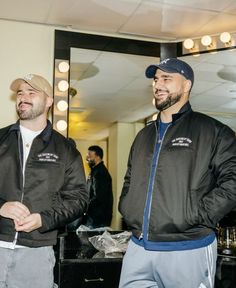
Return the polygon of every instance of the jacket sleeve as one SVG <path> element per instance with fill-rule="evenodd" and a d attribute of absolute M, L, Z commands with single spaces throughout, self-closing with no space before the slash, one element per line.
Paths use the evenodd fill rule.
<path fill-rule="evenodd" d="M 122 211 L 122 207 L 123 201 L 129 190 L 130 184 L 131 175 L 132 165 L 132 157 L 134 146 L 134 144 L 133 144 L 130 150 L 127 166 L 126 174 L 125 174 L 123 186 L 120 197 L 118 205 L 118 209 L 121 214 L 123 215 Z"/>
<path fill-rule="evenodd" d="M 40 213 L 42 221 L 42 227 L 38 230 L 41 232 L 45 232 L 63 226 L 68 223 L 83 215 L 84 212 L 87 208 L 89 196 L 87 191 L 85 175 L 82 160 L 80 153 L 75 148 L 69 151 L 68 159 L 65 170 L 64 184 L 61 190 L 55 198 L 53 203 L 53 207 Z"/>
<path fill-rule="evenodd" d="M 90 206 L 92 206 L 95 208 L 99 206 L 99 207 L 103 207 L 106 208 L 106 200 L 110 195 L 111 194 L 112 196 L 112 181 L 111 177 L 108 172 L 107 172 L 104 170 L 100 171 L 94 177 L 94 183 L 93 188 L 95 191 L 96 198 L 95 196 L 94 199 L 91 199 Z"/>
<path fill-rule="evenodd" d="M 209 227 L 215 228 L 218 222 L 236 206 L 236 142 L 235 133 L 231 129 L 226 126 L 222 127 L 219 133 L 218 139 L 214 148 L 211 166 L 210 168 L 214 171 L 214 175 L 216 179 L 216 184 L 214 188 L 201 199 L 199 210 L 199 222 Z"/>

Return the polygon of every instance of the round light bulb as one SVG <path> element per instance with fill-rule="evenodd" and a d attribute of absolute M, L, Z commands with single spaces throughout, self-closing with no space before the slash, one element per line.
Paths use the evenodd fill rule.
<path fill-rule="evenodd" d="M 231 37 L 230 33 L 226 32 L 224 32 L 220 34 L 220 41 L 226 44 L 227 42 L 228 44 L 231 40 Z"/>
<path fill-rule="evenodd" d="M 68 62 L 63 61 L 59 63 L 58 67 L 59 71 L 63 73 L 68 72 L 69 68 L 69 66 Z"/>
<path fill-rule="evenodd" d="M 63 131 L 66 130 L 67 126 L 67 122 L 64 120 L 59 120 L 58 122 L 57 120 L 56 126 L 59 131 Z"/>
<path fill-rule="evenodd" d="M 68 103 L 64 100 L 60 100 L 57 104 L 57 107 L 59 111 L 66 111 L 68 107 Z"/>
<path fill-rule="evenodd" d="M 208 35 L 206 35 L 201 38 L 201 42 L 203 46 L 210 46 L 212 43 L 212 38 Z"/>
<path fill-rule="evenodd" d="M 189 38 L 190 39 L 186 39 L 183 43 L 184 47 L 187 49 L 192 49 L 194 46 L 194 41 L 193 40 Z"/>
<path fill-rule="evenodd" d="M 58 84 L 58 89 L 63 92 L 67 90 L 68 90 L 69 86 L 69 83 L 65 80 L 61 80 Z"/>

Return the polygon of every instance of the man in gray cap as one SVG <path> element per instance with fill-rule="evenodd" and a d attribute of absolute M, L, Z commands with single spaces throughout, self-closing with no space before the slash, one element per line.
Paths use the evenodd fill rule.
<path fill-rule="evenodd" d="M 217 245 L 215 230 L 218 222 L 236 206 L 236 146 L 235 133 L 229 127 L 210 117 L 192 110 L 189 101 L 189 96 L 194 80 L 194 74 L 192 68 L 185 62 L 175 58 L 164 59 L 159 65 L 150 65 L 146 71 L 146 76 L 153 79 L 153 91 L 156 107 L 160 112 L 157 119 L 140 131 L 133 143 L 128 161 L 127 170 L 119 203 L 119 209 L 126 223 L 133 233 L 126 253 L 124 258 L 119 288 L 143 288 L 147 287 L 168 288 L 213 288 L 216 267 Z"/>
<path fill-rule="evenodd" d="M 77 149 L 63 136 L 52 129 L 52 125 L 47 119 L 48 112 L 53 102 L 53 91 L 49 82 L 40 75 L 30 74 L 25 77 L 14 80 L 9 88 L 16 93 L 16 109 L 19 119 L 16 124 L 0 129 L 0 251 L 0 287 L 35 288 L 53 288 L 53 270 L 55 259 L 52 246 L 56 243 L 57 235 L 57 229 L 72 221 L 82 215 L 87 208 L 88 196 L 84 171 L 81 156 Z"/>

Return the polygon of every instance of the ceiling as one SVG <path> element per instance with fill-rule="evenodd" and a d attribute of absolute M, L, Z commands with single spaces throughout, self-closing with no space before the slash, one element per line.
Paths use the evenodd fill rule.
<path fill-rule="evenodd" d="M 236 0 L 219 1 L 215 0 L 165 0 L 161 1 L 149 0 L 23 0 L 0 0 L 0 19 L 37 23 L 54 26 L 71 31 L 76 31 L 151 41 L 162 42 L 178 42 L 190 37 L 197 38 L 207 34 L 212 35 L 217 35 L 225 31 L 236 33 Z M 131 122 L 141 120 L 156 111 L 152 105 L 152 93 L 150 80 L 144 78 L 144 72 L 147 65 L 157 63 L 159 59 L 124 54 L 119 55 L 97 51 L 85 51 L 80 49 L 72 51 L 71 68 L 71 85 L 80 92 L 72 100 L 72 105 L 76 111 L 72 113 L 71 121 L 74 121 L 74 125 L 81 128 L 79 136 L 73 134 L 73 138 L 101 139 L 107 136 L 107 128 L 116 121 L 125 122 Z M 183 59 L 191 64 L 195 72 L 195 81 L 190 100 L 194 109 L 211 115 L 231 126 L 236 132 L 236 51 L 226 51 L 215 54 L 202 54 L 198 57 L 187 56 Z"/>

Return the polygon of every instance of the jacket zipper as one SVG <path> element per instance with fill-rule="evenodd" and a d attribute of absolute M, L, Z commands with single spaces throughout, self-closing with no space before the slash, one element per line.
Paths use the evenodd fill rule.
<path fill-rule="evenodd" d="M 149 184 L 148 187 L 148 193 L 146 198 L 145 209 L 144 207 L 143 223 L 142 232 L 139 238 L 139 240 L 143 239 L 147 232 L 146 223 L 147 225 L 146 221 L 147 223 L 146 210 L 147 210 L 150 191 Z M 155 122 L 155 124 L 156 134 L 154 148 L 153 152 L 155 153 L 157 142 L 158 144 L 158 130 L 156 124 Z M 151 171 L 150 176 L 152 172 L 152 168 L 151 166 Z M 150 177 L 149 178 L 150 180 Z"/>
<path fill-rule="evenodd" d="M 20 165 L 22 176 L 23 181 L 22 186 L 22 191 L 21 198 L 20 202 L 23 203 L 24 193 L 25 177 L 25 173 L 23 173 L 23 165 L 22 161 L 23 157 L 22 152 L 21 146 L 22 148 L 21 139 L 20 132 L 18 132 L 18 149 L 19 155 Z M 16 231 L 15 236 L 13 242 L 13 248 L 14 250 L 18 237 L 18 231 Z"/>
<path fill-rule="evenodd" d="M 152 200 L 154 184 L 155 177 L 156 171 L 158 165 L 159 157 L 163 142 L 168 129 L 170 125 L 169 124 L 165 131 L 161 140 L 161 142 L 159 138 L 160 138 L 160 124 L 158 130 L 155 122 L 156 132 L 157 133 L 156 137 L 154 149 L 154 153 L 152 161 L 152 165 L 154 159 L 157 147 L 157 143 L 161 143 L 158 145 L 160 145 L 156 156 L 155 165 L 154 167 L 151 167 L 151 175 L 153 172 L 153 177 L 151 182 L 150 184 L 149 182 L 150 186 L 148 186 L 148 193 L 146 201 L 145 210 L 145 212 L 147 211 L 147 217 L 145 217 L 146 215 L 145 216 L 146 213 L 144 213 L 144 218 L 143 222 L 144 224 L 143 228 L 143 232 L 141 233 L 140 237 L 142 236 L 147 242 L 149 234 L 148 232 L 149 224 L 151 209 Z M 150 199 L 149 197 L 150 194 Z"/>

